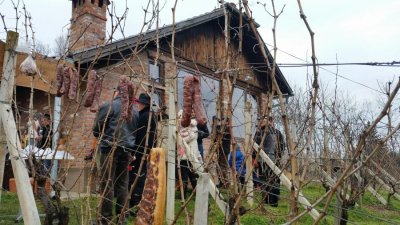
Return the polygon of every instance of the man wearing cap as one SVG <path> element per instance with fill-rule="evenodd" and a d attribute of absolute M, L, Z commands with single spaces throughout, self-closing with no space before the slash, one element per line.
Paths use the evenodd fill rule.
<path fill-rule="evenodd" d="M 260 145 L 263 144 L 263 149 L 270 159 L 273 160 L 278 167 L 280 166 L 280 160 L 284 151 L 284 141 L 282 133 L 274 127 L 273 117 L 264 117 L 260 124 L 260 130 L 256 132 L 255 137 L 255 142 Z M 258 169 L 260 174 L 260 180 L 265 181 L 262 185 L 265 191 L 264 195 L 264 199 L 265 203 L 273 207 L 277 207 L 280 193 L 280 180 L 278 176 L 274 174 L 272 170 L 267 164 L 263 162 Z M 265 133 L 265 137 L 263 141 L 263 139 Z"/>
<path fill-rule="evenodd" d="M 98 224 L 111 224 L 112 220 L 113 212 L 114 195 L 116 198 L 115 210 L 117 215 L 121 213 L 123 207 L 128 198 L 128 168 L 131 154 L 134 150 L 134 146 L 136 135 L 138 116 L 137 112 L 133 107 L 131 120 L 124 120 L 121 115 L 121 98 L 120 93 L 122 89 L 120 84 L 114 94 L 114 98 L 112 102 L 108 102 L 100 106 L 99 110 L 96 117 L 93 128 L 93 135 L 100 139 L 99 147 L 100 157 L 100 194 L 104 197 L 100 200 Z"/>
<path fill-rule="evenodd" d="M 132 170 L 130 173 L 130 183 L 132 184 L 137 177 L 138 177 L 138 181 L 131 197 L 130 203 L 130 207 L 137 206 L 140 202 L 144 187 L 146 177 L 147 169 L 147 156 L 149 153 L 151 148 L 153 148 L 155 143 L 156 122 L 154 114 L 150 108 L 151 104 L 151 100 L 149 94 L 141 93 L 136 101 L 137 110 L 139 111 L 139 117 L 137 125 L 137 133 L 134 151 L 134 160 L 131 164 L 132 166 Z M 144 160 L 141 171 L 139 177 L 139 169 L 142 159 Z M 135 215 L 136 208 L 132 214 Z"/>

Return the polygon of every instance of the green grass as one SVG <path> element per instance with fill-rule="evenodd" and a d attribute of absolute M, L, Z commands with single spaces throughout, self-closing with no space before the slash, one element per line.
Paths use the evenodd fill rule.
<path fill-rule="evenodd" d="M 370 194 L 366 192 L 358 206 L 349 210 L 349 224 L 375 224 L 379 225 L 386 224 L 400 224 L 400 201 L 392 197 L 390 206 L 386 207 L 382 205 Z M 289 210 L 289 206 L 288 201 L 290 193 L 285 189 L 281 189 L 281 199 L 279 203 L 279 207 L 275 208 L 258 204 L 261 200 L 260 194 L 256 192 L 255 204 L 261 207 L 250 207 L 243 199 L 242 205 L 250 210 L 240 218 L 242 225 L 275 224 L 281 224 L 287 221 L 287 217 Z M 87 208 L 89 208 L 93 219 L 95 217 L 96 201 L 96 197 L 82 198 L 72 201 L 63 202 L 70 208 L 70 225 L 80 225 L 82 220 L 82 215 L 86 215 Z M 15 224 L 14 220 L 19 208 L 17 196 L 13 193 L 3 193 L 0 205 L 0 224 L 8 225 Z M 306 198 L 313 202 L 325 193 L 325 190 L 320 186 L 316 184 L 310 184 L 301 191 Z M 208 220 L 210 224 L 224 224 L 224 218 L 221 212 L 210 196 L 209 215 Z M 333 216 L 336 210 L 336 201 L 335 197 L 328 208 L 328 216 L 319 224 L 333 224 L 335 220 Z M 188 213 L 192 224 L 194 212 L 194 200 L 191 200 L 187 206 Z M 313 220 L 310 216 L 306 215 L 299 222 L 299 224 L 312 224 Z M 184 212 L 182 212 L 176 224 L 181 225 L 185 225 L 186 217 Z M 175 206 L 175 214 L 179 211 L 181 204 L 177 194 L 177 198 Z M 40 213 L 43 213 L 43 209 L 38 201 L 37 203 Z M 319 209 L 323 209 L 325 202 L 323 202 L 316 207 Z M 227 191 L 222 191 L 223 195 L 227 198 Z M 386 198 L 388 193 L 380 193 Z M 305 210 L 301 206 L 300 211 Z M 132 218 L 128 221 L 132 222 Z M 23 222 L 18 223 L 23 225 Z"/>

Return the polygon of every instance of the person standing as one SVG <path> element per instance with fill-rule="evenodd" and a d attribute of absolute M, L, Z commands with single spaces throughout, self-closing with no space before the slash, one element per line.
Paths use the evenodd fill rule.
<path fill-rule="evenodd" d="M 37 135 L 38 133 L 37 142 L 37 147 L 41 149 L 51 148 L 51 140 L 52 135 L 51 126 L 51 118 L 50 114 L 46 113 L 41 116 L 40 117 L 38 121 L 39 121 L 39 127 L 37 127 Z"/>
<path fill-rule="evenodd" d="M 255 138 L 255 142 L 260 145 L 263 140 L 263 146 L 262 147 L 264 151 L 275 164 L 279 167 L 281 158 L 284 151 L 284 141 L 283 136 L 280 131 L 274 128 L 273 117 L 264 117 L 260 124 L 260 130 L 256 132 Z M 264 199 L 265 203 L 273 207 L 277 207 L 280 193 L 280 179 L 266 163 L 262 162 L 259 166 L 260 180 L 265 181 L 265 184 L 261 184 L 264 188 L 265 192 Z M 263 139 L 265 133 L 265 139 Z"/>
<path fill-rule="evenodd" d="M 40 149 L 46 150 L 47 148 L 51 148 L 52 142 L 52 133 L 53 135 L 51 128 L 51 118 L 50 114 L 47 113 L 43 114 L 40 113 L 38 118 L 37 116 L 37 118 L 39 122 L 39 126 L 37 128 L 37 141 L 36 146 Z M 44 170 L 40 172 L 43 174 L 42 175 L 48 174 L 51 168 L 51 159 L 43 159 L 43 166 L 45 166 L 40 168 Z M 45 158 L 45 155 L 41 156 Z"/>
<path fill-rule="evenodd" d="M 182 180 L 185 193 L 188 193 L 188 179 L 193 189 L 196 187 L 197 183 L 198 176 L 196 172 L 202 164 L 202 158 L 199 151 L 197 142 L 198 138 L 197 122 L 195 118 L 191 118 L 190 126 L 186 127 L 181 127 L 179 131 L 180 138 L 178 150 L 178 160 L 180 160 L 180 164 Z"/>
<path fill-rule="evenodd" d="M 137 111 L 133 109 L 131 119 L 126 121 L 121 116 L 121 106 L 122 104 L 120 92 L 122 87 L 118 86 L 114 94 L 114 98 L 112 102 L 108 102 L 100 106 L 99 110 L 96 117 L 93 128 L 93 135 L 101 140 L 98 147 L 100 154 L 100 189 L 102 197 L 99 204 L 99 216 L 98 220 L 100 225 L 110 224 L 112 220 L 113 211 L 114 195 L 116 198 L 115 210 L 117 215 L 121 214 L 122 209 L 128 197 L 128 174 L 127 170 L 130 160 L 131 151 L 133 151 L 136 138 L 138 115 Z"/>
<path fill-rule="evenodd" d="M 154 113 L 150 110 L 151 100 L 149 94 L 141 93 L 138 98 L 136 104 L 139 115 L 137 126 L 137 133 L 135 146 L 133 154 L 134 161 L 131 164 L 132 171 L 131 169 L 129 179 L 130 187 L 134 182 L 137 176 L 138 180 L 130 200 L 130 208 L 137 206 L 140 202 L 144 187 L 147 171 L 147 157 L 150 151 L 150 149 L 154 147 L 156 134 L 156 119 Z M 144 163 L 141 170 L 139 175 L 139 169 L 143 156 L 144 158 Z M 135 211 L 130 213 L 135 216 Z"/>
<path fill-rule="evenodd" d="M 245 183 L 246 168 L 245 161 L 245 157 L 240 147 L 239 143 L 236 142 L 235 155 L 235 164 L 236 176 L 240 179 L 238 179 L 241 185 L 240 187 L 243 188 Z M 233 166 L 233 150 L 229 155 L 229 165 L 231 169 Z"/>
<path fill-rule="evenodd" d="M 204 154 L 203 139 L 208 137 L 210 133 L 209 132 L 207 125 L 207 124 L 202 125 L 198 124 L 197 126 L 198 134 L 197 140 L 198 148 L 199 151 L 202 159 L 204 159 Z"/>
<path fill-rule="evenodd" d="M 216 132 L 216 138 L 213 142 L 217 144 L 217 171 L 219 182 L 220 183 L 216 186 L 219 188 L 227 188 L 229 185 L 228 177 L 229 171 L 228 160 L 228 156 L 230 153 L 231 137 L 229 125 L 229 118 L 224 118 L 221 123 L 222 124 L 218 124 L 215 126 Z M 217 119 L 214 115 L 213 121 L 218 123 L 219 119 Z"/>

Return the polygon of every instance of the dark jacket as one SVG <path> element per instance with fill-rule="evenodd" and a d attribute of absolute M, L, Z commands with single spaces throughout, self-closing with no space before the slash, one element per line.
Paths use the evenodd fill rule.
<path fill-rule="evenodd" d="M 199 125 L 198 123 L 197 127 L 198 131 L 198 136 L 197 141 L 198 145 L 203 144 L 203 143 L 202 139 L 207 138 L 209 135 L 210 134 L 208 129 L 207 125 Z"/>
<path fill-rule="evenodd" d="M 37 132 L 42 138 L 38 141 L 37 146 L 37 147 L 42 149 L 51 148 L 52 146 L 52 134 L 51 127 L 49 126 L 45 126 L 43 127 L 38 127 Z"/>
<path fill-rule="evenodd" d="M 231 136 L 230 131 L 227 125 L 225 128 L 225 130 L 222 134 L 222 148 L 224 152 L 225 155 L 228 155 L 230 153 L 231 143 Z"/>
<path fill-rule="evenodd" d="M 266 131 L 266 136 L 264 140 L 263 146 L 262 146 L 265 153 L 273 160 L 277 163 L 278 163 L 281 158 L 284 151 L 284 146 L 285 148 L 283 136 L 280 131 L 272 127 L 267 127 L 259 131 L 258 130 L 255 136 L 255 142 L 260 145 L 263 136 Z"/>
<path fill-rule="evenodd" d="M 134 147 L 136 138 L 136 131 L 137 127 L 138 115 L 137 111 L 133 109 L 131 121 L 127 122 L 120 118 L 121 110 L 121 99 L 118 95 L 111 104 L 108 102 L 102 105 L 99 110 L 96 117 L 93 128 L 93 134 L 96 138 L 101 136 L 100 149 L 101 153 L 106 153 L 110 151 L 114 140 L 118 141 L 117 142 L 117 147 L 125 148 L 128 150 L 132 151 Z M 104 127 L 104 133 L 102 136 L 101 134 Z"/>
<path fill-rule="evenodd" d="M 149 119 L 150 109 L 148 106 L 141 111 L 139 113 L 139 117 L 137 127 L 136 145 L 135 148 L 136 160 L 134 161 L 140 161 L 137 159 L 141 158 L 142 155 L 145 151 L 146 140 L 146 136 L 148 124 Z M 147 149 L 151 149 L 154 145 L 156 143 L 155 139 L 156 127 L 156 122 L 154 113 L 152 113 L 150 125 L 149 136 L 147 145 Z M 149 153 L 149 151 L 146 152 Z"/>

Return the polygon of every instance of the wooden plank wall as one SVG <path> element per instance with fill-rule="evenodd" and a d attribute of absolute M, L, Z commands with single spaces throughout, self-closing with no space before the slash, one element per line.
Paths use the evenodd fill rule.
<path fill-rule="evenodd" d="M 35 76 L 34 84 L 34 88 L 37 89 L 54 94 L 56 92 L 55 88 L 56 82 L 56 69 L 58 62 L 58 60 L 51 58 L 46 58 L 38 54 L 36 54 L 35 60 L 38 67 L 42 76 L 42 80 L 37 76 Z M 31 78 L 21 73 L 19 69 L 19 65 L 25 60 L 28 55 L 25 53 L 18 53 L 17 58 L 16 82 L 17 86 L 27 87 L 31 87 Z M 4 48 L 5 44 L 2 42 L 0 42 L 0 70 L 2 71 L 3 64 L 4 58 Z M 0 78 L 1 80 L 2 72 L 0 74 Z"/>
<path fill-rule="evenodd" d="M 223 35 L 223 30 L 215 24 L 207 23 L 177 34 L 175 41 L 178 55 L 193 61 L 196 63 L 214 70 L 223 70 L 225 67 L 225 39 Z M 244 54 L 239 60 L 240 66 L 242 70 L 238 79 L 245 83 L 245 76 L 250 75 L 253 79 L 252 84 L 259 88 L 263 88 L 258 80 L 255 72 L 251 68 L 249 64 L 251 62 L 248 56 Z M 238 46 L 233 39 L 231 43 L 232 61 L 231 68 L 236 68 L 237 66 L 236 57 L 238 57 Z"/>

